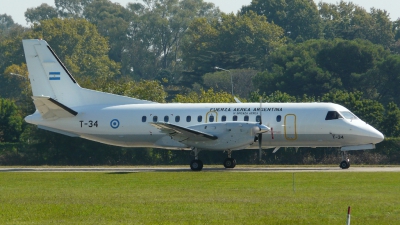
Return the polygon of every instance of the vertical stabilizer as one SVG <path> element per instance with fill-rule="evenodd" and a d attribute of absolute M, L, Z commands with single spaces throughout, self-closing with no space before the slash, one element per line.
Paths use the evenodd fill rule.
<path fill-rule="evenodd" d="M 23 40 L 23 45 L 26 59 L 33 96 L 40 97 L 48 97 L 60 103 L 69 107 L 81 106 L 81 105 L 104 104 L 114 105 L 123 104 L 144 104 L 153 103 L 153 102 L 137 99 L 81 88 L 73 77 L 48 44 L 45 40 L 31 39 L 29 40 Z"/>
<path fill-rule="evenodd" d="M 81 89 L 72 76 L 55 54 L 45 40 L 23 40 L 23 43 L 25 54 L 33 96 L 43 96 L 50 97 L 67 105 L 76 105 L 71 101 L 77 101 L 79 98 L 79 89 Z"/>

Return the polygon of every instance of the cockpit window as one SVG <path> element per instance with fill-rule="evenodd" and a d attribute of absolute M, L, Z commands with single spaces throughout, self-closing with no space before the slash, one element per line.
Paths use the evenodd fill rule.
<path fill-rule="evenodd" d="M 349 111 L 340 111 L 341 115 L 346 119 L 350 119 L 353 120 L 358 119 L 358 117 L 354 115 L 354 114 Z"/>
<path fill-rule="evenodd" d="M 325 120 L 333 120 L 341 118 L 344 118 L 336 111 L 329 111 L 326 116 Z"/>

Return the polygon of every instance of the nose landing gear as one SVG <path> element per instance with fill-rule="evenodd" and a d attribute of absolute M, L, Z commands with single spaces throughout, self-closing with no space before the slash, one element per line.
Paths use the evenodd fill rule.
<path fill-rule="evenodd" d="M 346 151 L 342 151 L 342 160 L 344 160 L 340 163 L 339 167 L 340 165 L 340 168 L 344 169 L 348 169 L 350 166 L 350 161 L 347 155 L 347 152 Z"/>

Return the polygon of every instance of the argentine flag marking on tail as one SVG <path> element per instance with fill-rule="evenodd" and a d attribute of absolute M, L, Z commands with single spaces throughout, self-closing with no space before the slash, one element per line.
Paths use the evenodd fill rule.
<path fill-rule="evenodd" d="M 60 80 L 60 72 L 49 72 L 49 80 Z"/>

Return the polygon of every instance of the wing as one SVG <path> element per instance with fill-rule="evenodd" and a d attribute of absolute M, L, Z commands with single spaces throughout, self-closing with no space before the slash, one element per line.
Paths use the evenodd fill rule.
<path fill-rule="evenodd" d="M 181 141 L 187 140 L 192 141 L 207 141 L 214 140 L 218 139 L 218 137 L 214 135 L 203 132 L 196 130 L 180 126 L 168 123 L 162 122 L 152 122 L 151 125 L 152 125 L 163 132 L 168 134 L 175 139 Z"/>
<path fill-rule="evenodd" d="M 36 108 L 40 113 L 43 119 L 50 119 L 54 120 L 60 118 L 64 118 L 73 117 L 77 115 L 78 113 L 70 108 L 69 108 L 61 103 L 49 97 L 39 96 L 32 96 Z"/>

